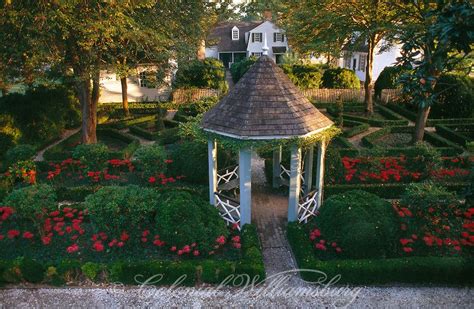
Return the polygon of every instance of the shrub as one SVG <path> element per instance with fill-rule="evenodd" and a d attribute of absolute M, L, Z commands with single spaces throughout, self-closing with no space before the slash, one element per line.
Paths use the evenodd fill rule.
<path fill-rule="evenodd" d="M 51 87 L 40 86 L 25 90 L 25 94 L 12 93 L 4 97 L 0 98 L 0 111 L 10 116 L 14 119 L 15 125 L 21 132 L 21 142 L 31 144 L 37 146 L 41 146 L 50 141 L 59 137 L 64 129 L 78 126 L 80 123 L 80 112 L 79 103 L 74 94 L 73 91 L 64 86 L 55 86 Z"/>
<path fill-rule="evenodd" d="M 383 258 L 391 256 L 395 253 L 394 241 L 397 235 L 398 226 L 395 215 L 390 203 L 373 194 L 359 190 L 356 190 L 333 196 L 327 199 L 324 206 L 320 208 L 320 213 L 316 218 L 316 226 L 320 229 L 322 237 L 328 242 L 335 242 L 343 249 L 341 256 L 348 258 Z"/>
<path fill-rule="evenodd" d="M 100 169 L 108 158 L 109 151 L 106 145 L 98 143 L 100 144 L 83 144 L 79 145 L 74 149 L 73 154 L 73 158 L 80 161 L 87 166 L 89 170 L 96 170 Z"/>
<path fill-rule="evenodd" d="M 223 91 L 227 91 L 227 83 L 225 80 L 225 68 L 220 60 L 212 58 L 207 58 L 203 60 L 193 60 L 187 63 L 181 64 L 177 72 L 173 86 L 177 88 L 188 88 L 192 87 L 205 88 L 219 89 Z"/>
<path fill-rule="evenodd" d="M 81 266 L 82 273 L 86 276 L 85 277 L 92 281 L 95 281 L 100 272 L 103 268 L 103 266 L 99 264 L 90 262 L 87 262 Z"/>
<path fill-rule="evenodd" d="M 179 133 L 179 129 L 180 128 L 176 127 L 174 128 L 166 129 L 159 132 L 157 139 L 160 145 L 166 145 L 173 144 L 179 141 L 180 139 Z"/>
<path fill-rule="evenodd" d="M 394 89 L 399 88 L 398 78 L 404 73 L 403 67 L 399 66 L 388 66 L 383 69 L 376 81 L 374 85 L 375 97 L 380 97 L 383 89 Z"/>
<path fill-rule="evenodd" d="M 217 209 L 202 199 L 194 196 L 187 192 L 172 191 L 164 197 L 164 201 L 157 211 L 157 229 L 160 235 L 160 239 L 171 245 L 173 245 L 179 248 L 196 243 L 200 251 L 209 252 L 216 244 L 216 239 L 221 236 L 227 237 L 229 232 Z"/>
<path fill-rule="evenodd" d="M 240 79 L 248 70 L 257 60 L 257 58 L 253 56 L 248 58 L 243 59 L 240 61 L 232 64 L 230 70 L 234 83 L 237 83 Z"/>
<path fill-rule="evenodd" d="M 294 84 L 301 89 L 317 89 L 321 87 L 322 78 L 323 72 L 321 66 L 315 65 L 285 65 L 280 66 Z"/>
<path fill-rule="evenodd" d="M 27 258 L 22 258 L 20 262 L 19 266 L 23 279 L 29 282 L 34 283 L 38 283 L 44 280 L 45 271 L 44 266 L 40 263 L 34 260 Z"/>
<path fill-rule="evenodd" d="M 166 165 L 165 161 L 167 155 L 164 148 L 161 146 L 153 144 L 153 145 L 140 146 L 135 153 L 135 157 L 137 162 L 137 166 L 139 170 L 142 174 L 144 179 L 147 180 L 150 176 L 155 176 L 161 173 L 166 174 Z"/>
<path fill-rule="evenodd" d="M 435 93 L 439 93 L 436 103 L 431 108 L 430 118 L 465 118 L 474 117 L 474 79 L 469 76 L 465 76 L 457 74 L 444 74 L 438 80 L 435 87 Z"/>
<path fill-rule="evenodd" d="M 11 192 L 4 200 L 4 204 L 14 208 L 18 216 L 22 218 L 31 220 L 39 227 L 42 222 L 41 218 L 45 211 L 49 211 L 57 209 L 57 200 L 55 192 L 51 186 L 44 184 L 39 184 L 41 185 L 30 186 L 17 189 Z"/>
<path fill-rule="evenodd" d="M 15 147 L 8 150 L 5 156 L 5 166 L 9 166 L 19 161 L 24 161 L 31 160 L 36 153 L 36 150 L 34 146 L 26 144 L 16 145 Z"/>
<path fill-rule="evenodd" d="M 207 97 L 209 98 L 204 98 L 200 100 L 186 104 L 180 105 L 178 108 L 177 114 L 178 118 L 189 117 L 194 117 L 198 115 L 206 112 L 216 105 L 218 101 L 218 97 Z"/>
<path fill-rule="evenodd" d="M 327 69 L 324 73 L 322 79 L 322 84 L 323 88 L 344 89 L 360 89 L 360 81 L 357 77 L 354 71 L 348 69 L 342 68 L 333 68 L 331 69 Z"/>
<path fill-rule="evenodd" d="M 85 199 L 84 206 L 91 214 L 90 219 L 92 223 L 97 231 L 111 232 L 118 236 L 123 230 L 134 231 L 140 226 L 149 226 L 153 220 L 154 215 L 159 203 L 159 193 L 152 189 L 139 187 L 134 185 L 120 187 L 114 186 L 103 187 L 96 192 Z"/>
<path fill-rule="evenodd" d="M 21 131 L 15 126 L 14 122 L 13 117 L 4 114 L 0 114 L 0 158 L 2 158 L 9 148 L 13 147 L 19 140 L 21 136 Z"/>

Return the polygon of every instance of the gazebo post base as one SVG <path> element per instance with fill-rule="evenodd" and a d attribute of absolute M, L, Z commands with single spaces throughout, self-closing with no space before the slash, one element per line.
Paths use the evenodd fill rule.
<path fill-rule="evenodd" d="M 313 175 L 313 165 L 314 151 L 314 147 L 312 144 L 306 151 L 304 168 L 305 170 L 304 176 L 305 180 L 305 190 L 304 194 L 306 195 L 310 192 L 311 192 L 312 187 Z"/>
<path fill-rule="evenodd" d="M 208 156 L 209 178 L 209 197 L 210 203 L 211 205 L 215 205 L 215 192 L 217 192 L 217 144 L 215 140 L 208 140 Z"/>
<path fill-rule="evenodd" d="M 273 150 L 273 188 L 278 188 L 280 185 L 281 164 L 282 156 L 282 147 L 281 145 L 277 147 L 279 148 Z"/>
<path fill-rule="evenodd" d="M 325 160 L 326 144 L 325 140 L 323 140 L 318 143 L 318 152 L 317 165 L 316 186 L 318 194 L 318 205 L 321 206 L 323 195 L 324 174 L 325 164 L 324 166 Z"/>
<path fill-rule="evenodd" d="M 291 160 L 290 167 L 291 171 L 290 176 L 289 198 L 288 215 L 288 221 L 293 222 L 298 220 L 298 206 L 301 187 L 301 148 L 297 146 L 292 146 L 291 153 Z"/>
<path fill-rule="evenodd" d="M 239 170 L 240 192 L 240 226 L 242 227 L 246 224 L 251 224 L 251 149 L 245 148 L 247 149 L 239 149 Z"/>

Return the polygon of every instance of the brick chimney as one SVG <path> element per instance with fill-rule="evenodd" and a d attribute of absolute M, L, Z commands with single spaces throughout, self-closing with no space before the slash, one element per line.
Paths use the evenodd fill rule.
<path fill-rule="evenodd" d="M 263 16 L 265 21 L 272 21 L 272 11 L 269 9 L 265 9 L 263 12 Z"/>

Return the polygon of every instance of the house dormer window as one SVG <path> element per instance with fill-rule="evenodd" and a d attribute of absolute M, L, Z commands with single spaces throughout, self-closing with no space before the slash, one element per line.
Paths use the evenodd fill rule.
<path fill-rule="evenodd" d="M 284 42 L 284 37 L 283 33 L 275 32 L 273 38 L 274 40 L 272 41 L 277 42 Z"/>
<path fill-rule="evenodd" d="M 235 25 L 232 29 L 232 40 L 239 40 L 239 30 Z"/>
<path fill-rule="evenodd" d="M 262 42 L 262 33 L 252 33 L 252 42 Z"/>

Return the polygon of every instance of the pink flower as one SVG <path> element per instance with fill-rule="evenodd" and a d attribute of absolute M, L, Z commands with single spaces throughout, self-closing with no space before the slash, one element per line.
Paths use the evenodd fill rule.
<path fill-rule="evenodd" d="M 342 251 L 343 250 L 339 247 L 338 247 L 335 249 L 337 253 L 341 253 Z"/>
<path fill-rule="evenodd" d="M 407 253 L 409 253 L 413 251 L 413 249 L 409 247 L 403 247 L 403 251 Z"/>
<path fill-rule="evenodd" d="M 68 247 L 67 248 L 67 252 L 71 254 L 72 253 L 77 252 L 79 250 L 79 246 L 76 244 L 74 244 Z M 97 251 L 99 251 L 98 249 Z"/>
<path fill-rule="evenodd" d="M 233 238 L 232 236 L 232 241 L 234 242 L 238 242 L 236 243 L 240 242 L 241 238 L 240 240 L 240 236 L 234 236 Z"/>
<path fill-rule="evenodd" d="M 241 244 L 239 243 L 233 243 L 233 246 L 238 249 L 242 248 L 241 247 Z"/>
<path fill-rule="evenodd" d="M 199 256 L 200 254 L 201 253 L 197 250 L 194 250 L 193 253 L 194 256 Z"/>
<path fill-rule="evenodd" d="M 177 248 L 176 246 L 172 246 L 170 249 L 170 251 L 174 252 L 175 250 L 176 252 Z"/>
<path fill-rule="evenodd" d="M 221 236 L 219 236 L 216 240 L 217 243 L 221 245 L 223 245 L 225 242 L 225 238 L 222 234 Z"/>

